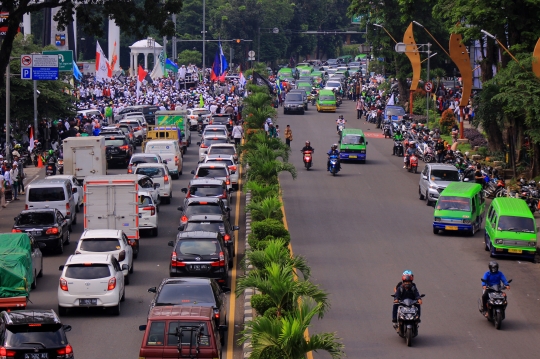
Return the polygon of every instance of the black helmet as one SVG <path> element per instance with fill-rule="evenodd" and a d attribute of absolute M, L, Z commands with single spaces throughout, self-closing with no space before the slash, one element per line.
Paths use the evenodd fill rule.
<path fill-rule="evenodd" d="M 339 147 L 338 146 L 337 144 L 333 144 L 331 148 L 333 149 L 331 150 L 335 150 Z"/>
<path fill-rule="evenodd" d="M 489 264 L 489 269 L 491 273 L 497 273 L 498 271 L 499 266 L 497 262 L 495 261 L 491 261 Z"/>

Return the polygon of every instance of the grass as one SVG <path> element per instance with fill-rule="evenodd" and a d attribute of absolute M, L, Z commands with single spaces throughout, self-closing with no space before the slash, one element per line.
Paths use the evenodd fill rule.
<path fill-rule="evenodd" d="M 469 152 L 469 157 L 476 154 L 476 151 L 474 151 L 469 143 L 461 143 L 459 144 L 458 144 L 457 148 L 461 153 L 468 152 Z M 441 137 L 442 139 L 450 144 L 452 144 L 452 137 L 449 135 L 441 135 Z"/>

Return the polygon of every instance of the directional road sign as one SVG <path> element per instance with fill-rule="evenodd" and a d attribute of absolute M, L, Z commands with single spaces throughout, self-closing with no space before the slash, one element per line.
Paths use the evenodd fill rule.
<path fill-rule="evenodd" d="M 59 56 L 57 55 L 24 54 L 26 55 L 21 55 L 21 79 L 26 80 L 58 80 L 59 76 L 59 71 L 58 67 L 59 61 Z"/>
<path fill-rule="evenodd" d="M 71 50 L 61 51 L 57 50 L 55 51 L 43 51 L 44 56 L 45 55 L 58 55 L 59 61 L 59 65 L 58 65 L 60 73 L 61 72 L 69 72 L 73 71 L 73 51 Z"/>

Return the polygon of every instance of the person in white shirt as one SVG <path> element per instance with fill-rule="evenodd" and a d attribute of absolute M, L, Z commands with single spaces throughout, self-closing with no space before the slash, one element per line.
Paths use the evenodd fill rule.
<path fill-rule="evenodd" d="M 243 129 L 241 125 L 237 122 L 232 131 L 232 137 L 234 138 L 235 144 L 235 145 L 239 145 L 243 136 Z"/>

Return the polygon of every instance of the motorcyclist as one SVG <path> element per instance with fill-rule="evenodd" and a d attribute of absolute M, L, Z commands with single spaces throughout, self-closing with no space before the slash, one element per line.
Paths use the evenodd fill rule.
<path fill-rule="evenodd" d="M 54 152 L 52 149 L 47 152 L 47 156 L 46 161 L 48 164 L 52 165 L 53 174 L 51 175 L 56 175 L 56 162 L 57 160 Z"/>
<path fill-rule="evenodd" d="M 337 144 L 333 144 L 331 147 L 331 148 L 327 153 L 328 157 L 327 166 L 327 170 L 330 171 L 330 156 L 332 155 L 336 155 L 338 159 L 337 163 L 338 167 L 339 170 L 340 168 L 339 153 L 338 146 Z"/>
<path fill-rule="evenodd" d="M 393 140 L 396 141 L 403 141 L 404 137 L 399 129 L 394 133 Z M 396 155 L 396 147 L 394 142 L 393 151 L 393 155 Z"/>
<path fill-rule="evenodd" d="M 444 159 L 445 162 L 448 163 L 454 163 L 456 158 L 455 157 L 454 152 L 452 150 L 448 150 L 446 155 Z"/>
<path fill-rule="evenodd" d="M 423 303 L 416 285 L 413 283 L 414 277 L 413 272 L 409 270 L 405 270 L 402 275 L 402 281 L 398 283 L 395 289 L 393 309 L 392 312 L 392 322 L 397 324 L 397 313 L 399 305 L 399 302 L 405 299 L 410 299 L 417 300 L 417 304 L 414 304 L 418 310 L 418 322 L 421 322 L 420 318 L 421 310 L 420 305 Z"/>
<path fill-rule="evenodd" d="M 314 148 L 310 146 L 310 141 L 305 141 L 305 145 L 301 150 L 302 153 L 306 151 L 310 151 L 314 152 Z"/>
<path fill-rule="evenodd" d="M 338 119 L 336 121 L 336 129 L 338 133 L 339 131 L 339 126 L 342 125 L 345 127 L 346 121 L 343 116 L 344 115 L 339 115 Z"/>
<path fill-rule="evenodd" d="M 410 156 L 415 154 L 416 152 L 416 144 L 413 142 L 411 142 L 406 150 L 406 153 L 404 159 L 405 164 L 403 168 L 408 168 L 409 164 L 409 160 Z"/>
<path fill-rule="evenodd" d="M 489 292 L 486 288 L 490 286 L 501 285 L 501 281 L 508 291 L 510 286 L 505 276 L 502 272 L 498 270 L 500 265 L 495 261 L 491 261 L 489 264 L 489 270 L 484 274 L 482 284 L 483 291 L 482 300 L 482 307 L 484 316 L 488 316 L 486 308 L 487 301 L 489 297 Z M 503 295 L 507 295 L 504 292 Z"/>
<path fill-rule="evenodd" d="M 201 113 L 199 113 L 197 119 L 198 131 L 201 132 L 202 132 L 204 125 L 204 121 Z"/>

